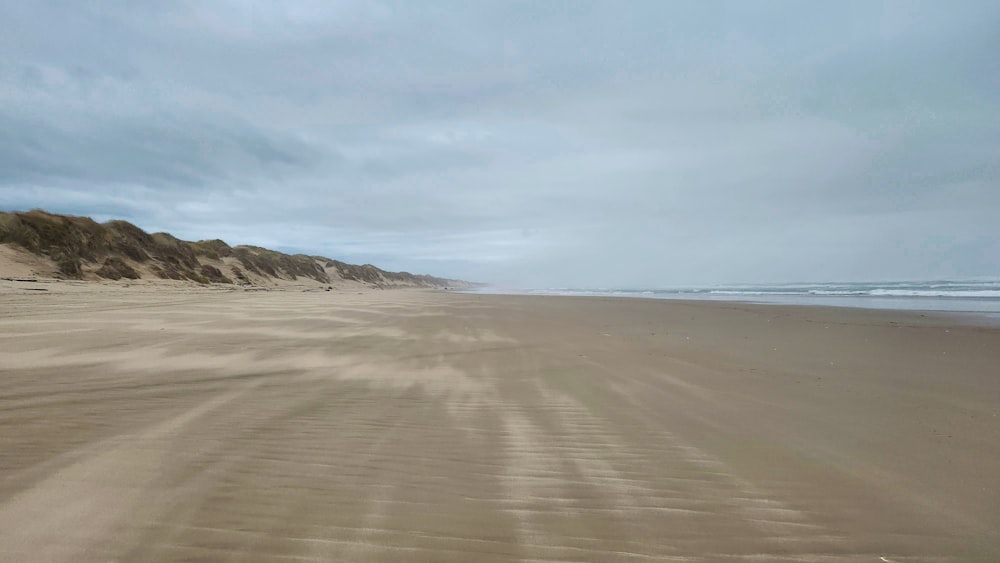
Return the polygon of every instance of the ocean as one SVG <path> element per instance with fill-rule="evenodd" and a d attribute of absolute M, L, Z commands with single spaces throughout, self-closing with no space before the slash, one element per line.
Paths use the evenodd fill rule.
<path fill-rule="evenodd" d="M 603 288 L 563 288 L 521 289 L 486 287 L 472 291 L 480 293 L 600 296 L 617 296 L 641 298 L 726 301 L 775 304 L 831 306 L 982 314 L 1000 319 L 1000 280 L 951 281 L 950 280 L 927 281 L 827 283 L 796 283 L 765 285 L 732 285 L 637 289 Z"/>

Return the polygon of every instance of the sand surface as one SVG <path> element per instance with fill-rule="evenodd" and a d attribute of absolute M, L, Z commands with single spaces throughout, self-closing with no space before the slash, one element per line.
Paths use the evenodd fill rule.
<path fill-rule="evenodd" d="M 0 282 L 0 543 L 1 561 L 890 561 L 1000 561 L 1000 330 L 910 313 L 591 298 L 483 296 L 411 291 L 249 292 L 157 287 Z"/>

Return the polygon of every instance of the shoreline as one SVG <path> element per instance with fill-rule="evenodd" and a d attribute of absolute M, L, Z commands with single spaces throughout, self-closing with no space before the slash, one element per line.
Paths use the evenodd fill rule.
<path fill-rule="evenodd" d="M 554 298 L 646 300 L 657 302 L 719 306 L 776 308 L 864 311 L 882 312 L 889 317 L 895 314 L 910 318 L 923 317 L 939 319 L 941 324 L 951 324 L 990 327 L 1000 327 L 1000 312 L 987 311 L 861 306 L 854 304 L 839 305 L 792 302 L 773 302 L 733 299 L 723 297 L 709 298 L 662 296 L 618 293 L 612 294 L 578 292 L 572 293 L 501 292 L 454 289 L 408 287 L 377 287 L 351 282 L 340 282 L 327 291 L 325 285 L 321 286 L 311 283 L 286 282 L 269 286 L 244 286 L 228 284 L 199 284 L 187 281 L 155 280 L 102 281 L 86 280 L 70 280 L 55 278 L 0 278 L 0 296 L 7 294 L 97 294 L 110 291 L 209 294 L 240 293 L 299 292 L 330 293 L 334 295 L 392 292 L 425 292 L 457 295 L 522 297 L 529 298 L 550 297 Z M 911 298 L 900 297 L 895 299 L 913 302 Z"/>
<path fill-rule="evenodd" d="M 269 286 L 244 286 L 229 284 L 200 284 L 188 281 L 154 280 L 103 281 L 50 278 L 0 278 L 0 294 L 81 294 L 117 291 L 207 294 L 289 292 L 325 292 L 337 295 L 374 292 L 424 292 L 456 295 L 517 297 L 532 298 L 550 297 L 555 298 L 644 300 L 683 304 L 702 304 L 710 306 L 722 306 L 803 309 L 865 311 L 881 312 L 889 316 L 897 314 L 907 317 L 939 318 L 945 324 L 949 321 L 958 324 L 991 327 L 1000 326 L 1000 312 L 966 310 L 906 308 L 799 302 L 770 302 L 721 297 L 705 298 L 674 296 L 643 295 L 636 293 L 606 293 L 588 292 L 566 293 L 495 291 L 409 287 L 377 287 L 351 282 L 340 282 L 327 291 L 325 285 L 318 286 L 313 283 L 286 282 Z M 913 302 L 911 297 L 885 298 Z"/>
<path fill-rule="evenodd" d="M 464 290 L 456 292 L 477 295 L 493 295 L 615 298 L 704 303 L 724 303 L 769 306 L 814 307 L 907 312 L 968 316 L 981 319 L 988 324 L 1000 324 L 1000 298 L 935 297 L 881 296 L 837 296 L 777 295 L 768 300 L 755 296 L 710 295 L 705 293 L 690 293 L 626 291 L 610 292 L 589 291 L 531 290 Z"/>

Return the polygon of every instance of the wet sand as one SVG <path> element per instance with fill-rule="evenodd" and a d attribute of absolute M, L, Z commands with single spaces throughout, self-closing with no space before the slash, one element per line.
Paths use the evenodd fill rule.
<path fill-rule="evenodd" d="M 1000 559 L 1000 329 L 914 313 L 596 298 L 463 295 L 414 291 L 252 292 L 57 284 L 35 288 L 7 281 L 0 293 L 0 561 L 995 561 Z"/>

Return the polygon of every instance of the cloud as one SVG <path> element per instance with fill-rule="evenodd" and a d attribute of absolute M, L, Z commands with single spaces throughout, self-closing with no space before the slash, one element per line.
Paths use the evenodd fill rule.
<path fill-rule="evenodd" d="M 317 156 L 310 146 L 280 133 L 264 131 L 246 123 L 228 122 L 214 117 L 155 115 L 132 117 L 67 118 L 59 121 L 48 118 L 26 118 L 0 112 L 0 181 L 11 184 L 83 184 L 134 185 L 168 189 L 177 193 L 228 183 L 235 179 L 279 177 L 289 172 L 302 171 L 312 166 Z"/>
<path fill-rule="evenodd" d="M 39 207 L 106 218 L 120 217 L 190 238 L 216 237 L 344 258 L 414 271 L 526 285 L 639 286 L 759 281 L 999 275 L 995 218 L 1000 208 L 1000 68 L 1000 10 L 992 3 L 850 2 L 819 6 L 794 2 L 614 3 L 351 2 L 10 3 L 0 24 L 0 208 Z"/>

